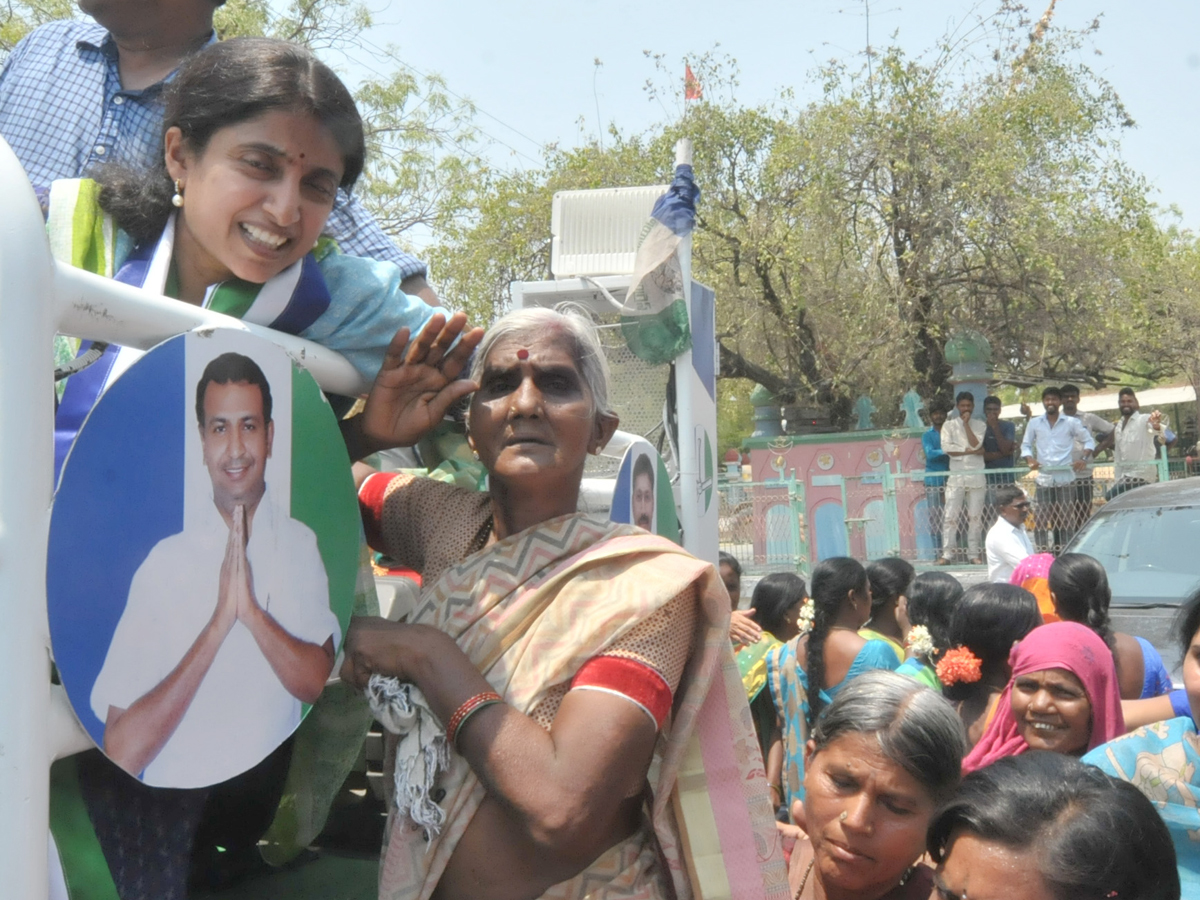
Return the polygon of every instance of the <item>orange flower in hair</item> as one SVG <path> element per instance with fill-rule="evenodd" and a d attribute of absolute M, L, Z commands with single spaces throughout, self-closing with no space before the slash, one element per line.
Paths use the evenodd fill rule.
<path fill-rule="evenodd" d="M 959 646 L 948 651 L 938 663 L 936 669 L 938 677 L 945 686 L 950 686 L 957 683 L 973 683 L 981 680 L 982 661 L 969 649 L 963 646 Z"/>

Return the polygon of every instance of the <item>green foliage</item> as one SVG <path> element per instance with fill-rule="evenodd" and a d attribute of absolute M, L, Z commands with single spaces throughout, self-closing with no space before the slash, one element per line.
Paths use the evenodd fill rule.
<path fill-rule="evenodd" d="M 0 13 L 0 53 L 4 58 L 27 33 L 40 25 L 50 21 L 72 17 L 76 11 L 75 3 L 70 0 L 9 0 L 3 13 Z"/>
<path fill-rule="evenodd" d="M 664 122 L 640 135 L 609 131 L 574 148 L 549 147 L 533 168 L 507 171 L 488 161 L 472 108 L 437 78 L 418 75 L 391 49 L 375 54 L 380 76 L 356 88 L 369 140 L 368 166 L 358 192 L 386 230 L 401 243 L 433 237 L 426 253 L 442 296 L 486 324 L 507 306 L 511 281 L 549 278 L 551 198 L 559 190 L 660 183 L 669 179 L 676 139 L 692 137 L 701 196 L 693 252 L 695 277 L 716 288 L 722 376 L 734 380 L 722 388 L 722 438 L 734 443 L 751 425 L 745 386 L 759 381 L 786 402 L 822 405 L 843 421 L 854 397 L 868 393 L 882 412 L 882 426 L 900 421 L 899 397 L 914 385 L 926 398 L 948 393 L 944 343 L 960 327 L 982 331 L 991 343 L 996 372 L 1018 384 L 1068 379 L 1093 385 L 1183 373 L 1200 386 L 1200 300 L 1195 293 L 1200 260 L 1194 236 L 1162 225 L 1143 178 L 1120 159 L 1119 137 L 1132 121 L 1113 88 L 1079 60 L 1090 31 L 1053 30 L 1049 13 L 1035 24 L 1013 0 L 998 0 L 998 9 L 917 58 L 894 46 L 825 65 L 815 73 L 820 99 L 802 106 L 787 89 L 770 104 L 747 106 L 739 101 L 737 63 L 714 52 L 688 58 L 706 94 L 703 102 L 682 102 L 678 63 L 650 53 L 647 95 L 664 108 Z M 215 17 L 220 36 L 263 34 L 302 41 L 320 52 L 355 47 L 371 16 L 362 0 L 291 0 L 280 14 L 269 0 L 230 0 Z M 24 0 L 0 17 L 0 51 L 42 21 L 75 13 L 70 0 Z"/>

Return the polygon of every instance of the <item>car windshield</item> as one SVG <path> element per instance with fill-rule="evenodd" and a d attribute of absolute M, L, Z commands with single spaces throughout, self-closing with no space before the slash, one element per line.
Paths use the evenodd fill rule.
<path fill-rule="evenodd" d="M 1099 560 L 1106 569 L 1115 602 L 1137 603 L 1178 602 L 1188 596 L 1200 583 L 1200 554 L 1197 550 L 1196 537 L 1200 530 L 1200 507 L 1159 507 L 1127 509 L 1099 515 L 1090 520 L 1067 550 L 1087 554 Z"/>

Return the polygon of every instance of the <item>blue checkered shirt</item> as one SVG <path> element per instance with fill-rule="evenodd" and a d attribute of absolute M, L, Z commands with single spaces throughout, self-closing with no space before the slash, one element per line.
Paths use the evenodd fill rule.
<path fill-rule="evenodd" d="M 35 30 L 15 47 L 0 74 L 0 133 L 9 143 L 35 187 L 46 188 L 54 179 L 80 177 L 98 164 L 114 161 L 146 168 L 156 163 L 161 153 L 162 95 L 165 84 L 174 76 L 138 92 L 121 89 L 116 45 L 105 29 L 93 23 L 68 20 L 52 22 Z M 398 249 L 356 198 L 340 192 L 325 229 L 346 253 L 396 263 L 404 277 L 427 273 L 424 262 Z"/>

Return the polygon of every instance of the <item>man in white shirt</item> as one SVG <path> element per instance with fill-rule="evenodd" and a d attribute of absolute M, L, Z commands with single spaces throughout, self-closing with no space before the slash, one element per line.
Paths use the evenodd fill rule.
<path fill-rule="evenodd" d="M 946 488 L 945 515 L 943 530 L 943 555 L 936 564 L 948 565 L 956 551 L 956 538 L 964 496 L 967 502 L 968 516 L 968 556 L 972 564 L 982 564 L 981 551 L 982 515 L 986 497 L 985 460 L 983 442 L 987 427 L 985 421 L 973 419 L 974 397 L 970 392 L 962 391 L 956 396 L 956 415 L 948 418 L 941 431 L 942 450 L 950 456 L 950 474 Z"/>
<path fill-rule="evenodd" d="M 1031 470 L 1036 470 L 1039 532 L 1044 528 L 1051 550 L 1061 549 L 1073 534 L 1071 524 L 1074 520 L 1071 510 L 1078 496 L 1074 483 L 1077 474 L 1087 469 L 1096 446 L 1091 434 L 1079 419 L 1060 414 L 1061 392 L 1058 387 L 1048 387 L 1042 391 L 1042 403 L 1046 413 L 1031 420 L 1023 438 L 1021 453 Z M 1085 449 L 1077 459 L 1074 454 L 1077 439 Z"/>
<path fill-rule="evenodd" d="M 1104 445 L 1114 430 L 1114 424 L 1093 413 L 1079 410 L 1080 390 L 1075 384 L 1065 384 L 1060 387 L 1062 414 L 1078 419 L 1092 436 L 1097 444 L 1092 456 Z M 1084 470 L 1077 475 L 1074 484 L 1076 494 L 1071 510 L 1070 530 L 1073 534 L 1078 531 L 1091 515 L 1094 497 L 1094 484 L 1091 470 Z M 1076 439 L 1071 462 L 1078 461 L 1084 457 L 1085 449 L 1082 441 Z"/>
<path fill-rule="evenodd" d="M 996 489 L 996 498 L 999 517 L 994 525 L 989 529 L 986 540 L 986 548 L 989 582 L 1007 583 L 1019 561 L 1033 554 L 1034 550 L 1024 526 L 1024 521 L 1030 505 L 1025 493 L 1013 484 Z"/>
<path fill-rule="evenodd" d="M 1122 418 L 1116 423 L 1112 436 L 1115 463 L 1114 486 L 1107 495 L 1109 499 L 1123 492 L 1158 480 L 1158 468 L 1155 461 L 1158 455 L 1158 445 L 1170 446 L 1176 438 L 1167 426 L 1166 418 L 1157 410 L 1148 414 L 1140 412 L 1138 400 L 1132 388 L 1124 387 L 1118 393 L 1118 403 Z"/>
<path fill-rule="evenodd" d="M 332 668 L 341 626 L 329 606 L 328 581 L 314 532 L 274 507 L 264 478 L 274 435 L 269 383 L 255 361 L 238 353 L 226 353 L 209 362 L 196 388 L 196 409 L 204 461 L 212 486 L 212 501 L 193 524 L 157 543 L 134 575 L 127 603 L 90 696 L 94 713 L 105 722 L 104 751 L 114 762 L 150 786 L 199 787 L 223 781 L 258 764 L 299 726 L 303 703 L 315 703 Z"/>

